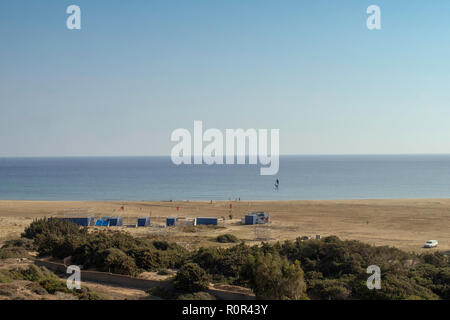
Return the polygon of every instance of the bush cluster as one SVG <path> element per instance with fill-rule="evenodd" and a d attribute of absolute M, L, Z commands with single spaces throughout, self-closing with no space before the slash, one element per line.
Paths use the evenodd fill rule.
<path fill-rule="evenodd" d="M 106 298 L 84 287 L 78 290 L 71 290 L 67 288 L 66 283 L 53 273 L 44 267 L 39 267 L 31 263 L 26 269 L 0 270 L 0 283 L 7 283 L 16 280 L 26 280 L 32 282 L 25 287 L 40 295 L 49 294 L 54 294 L 58 292 L 68 293 L 72 294 L 81 300 L 98 300 Z"/>
<path fill-rule="evenodd" d="M 135 238 L 125 233 L 106 231 L 89 232 L 72 223 L 55 220 L 42 219 L 33 222 L 24 232 L 23 237 L 34 241 L 25 245 L 37 247 L 39 254 L 61 258 L 72 256 L 73 263 L 91 268 L 123 274 L 136 275 L 142 271 L 158 271 L 168 269 L 179 269 L 174 283 L 178 289 L 188 292 L 197 292 L 205 289 L 209 280 L 247 286 L 252 289 L 259 298 L 268 299 L 450 299 L 450 257 L 438 252 L 419 255 L 388 247 L 376 247 L 357 241 L 343 241 L 336 237 L 328 237 L 318 240 L 303 240 L 299 238 L 293 241 L 278 242 L 273 244 L 264 243 L 260 246 L 249 246 L 242 243 L 226 248 L 201 248 L 191 253 L 174 243 L 148 239 Z M 378 265 L 381 270 L 381 290 L 369 290 L 366 285 L 368 275 L 366 271 L 369 265 Z M 222 241 L 233 238 L 223 234 Z"/>

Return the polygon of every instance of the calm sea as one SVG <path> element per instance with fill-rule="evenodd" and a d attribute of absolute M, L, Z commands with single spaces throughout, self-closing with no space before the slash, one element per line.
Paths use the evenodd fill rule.
<path fill-rule="evenodd" d="M 258 166 L 252 165 L 174 166 L 169 157 L 109 157 L 87 158 L 0 158 L 0 199 L 19 200 L 208 200 L 225 200 L 239 197 L 244 200 L 345 199 L 386 198 L 450 198 L 450 155 L 389 155 L 371 156 L 281 156 L 280 161 L 280 170 L 277 176 L 260 176 Z M 274 184 L 277 177 L 280 181 L 279 189 L 275 191 Z"/>

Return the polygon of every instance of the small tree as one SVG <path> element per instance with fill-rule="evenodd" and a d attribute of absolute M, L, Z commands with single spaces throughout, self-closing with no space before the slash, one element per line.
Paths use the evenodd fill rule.
<path fill-rule="evenodd" d="M 115 248 L 109 248 L 103 253 L 104 259 L 104 269 L 113 273 L 126 274 L 131 275 L 135 275 L 137 271 L 136 265 L 134 259 L 126 255 L 122 250 Z"/>
<path fill-rule="evenodd" d="M 255 256 L 250 256 L 247 262 L 243 267 L 241 271 L 241 277 L 246 280 L 250 287 L 256 295 L 258 299 L 273 299 L 277 300 L 284 299 L 290 299 L 297 300 L 306 298 L 306 285 L 304 279 L 304 274 L 297 260 L 293 265 L 284 257 L 281 257 L 277 254 L 264 254 L 260 253 Z"/>
<path fill-rule="evenodd" d="M 208 288 L 209 282 L 209 277 L 205 271 L 205 270 L 201 268 L 198 264 L 192 263 L 187 263 L 179 270 L 175 278 L 174 283 L 175 288 L 179 290 L 190 292 L 196 292 L 204 290 Z"/>

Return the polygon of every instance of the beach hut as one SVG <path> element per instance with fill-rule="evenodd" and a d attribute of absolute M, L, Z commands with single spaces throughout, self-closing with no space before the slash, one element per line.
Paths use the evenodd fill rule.
<path fill-rule="evenodd" d="M 146 227 L 150 226 L 150 217 L 139 217 L 137 221 L 137 226 L 140 227 Z"/>
<path fill-rule="evenodd" d="M 269 223 L 269 214 L 264 212 L 252 212 L 254 213 L 247 214 L 244 219 L 244 223 L 247 225 L 260 224 L 264 224 Z"/>
<path fill-rule="evenodd" d="M 245 216 L 244 223 L 247 225 L 252 225 L 257 223 L 257 218 L 259 217 L 255 214 L 249 214 Z"/>
<path fill-rule="evenodd" d="M 104 218 L 100 219 L 97 220 L 95 225 L 98 226 L 123 226 L 123 221 L 122 217 L 102 217 Z"/>
<path fill-rule="evenodd" d="M 177 221 L 178 221 L 178 218 L 171 217 L 167 217 L 166 220 L 166 224 L 167 228 L 169 226 L 175 226 Z"/>
<path fill-rule="evenodd" d="M 74 223 L 80 226 L 93 226 L 95 222 L 95 219 L 92 217 L 65 217 L 61 218 L 56 218 L 64 221 L 69 221 Z"/>
<path fill-rule="evenodd" d="M 109 227 L 109 220 L 105 219 L 107 220 L 103 219 L 98 219 L 95 224 L 95 226 L 100 226 Z"/>
<path fill-rule="evenodd" d="M 103 217 L 103 220 L 108 220 L 109 222 L 109 226 L 123 226 L 123 219 L 120 217 Z"/>
<path fill-rule="evenodd" d="M 195 225 L 218 225 L 218 218 L 201 217 L 197 217 L 195 223 Z"/>

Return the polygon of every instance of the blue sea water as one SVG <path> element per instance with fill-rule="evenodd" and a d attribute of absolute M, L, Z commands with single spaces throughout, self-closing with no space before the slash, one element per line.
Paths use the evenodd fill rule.
<path fill-rule="evenodd" d="M 243 200 L 296 200 L 391 198 L 450 198 L 450 155 L 341 155 L 339 156 L 280 156 L 280 172 L 275 176 L 260 176 L 258 165 L 173 165 L 169 157 L 94 157 L 54 158 L 0 158 L 0 199 L 17 200 L 211 200 L 227 200 L 239 197 Z M 274 183 L 277 177 L 280 181 L 279 190 L 275 190 Z"/>

